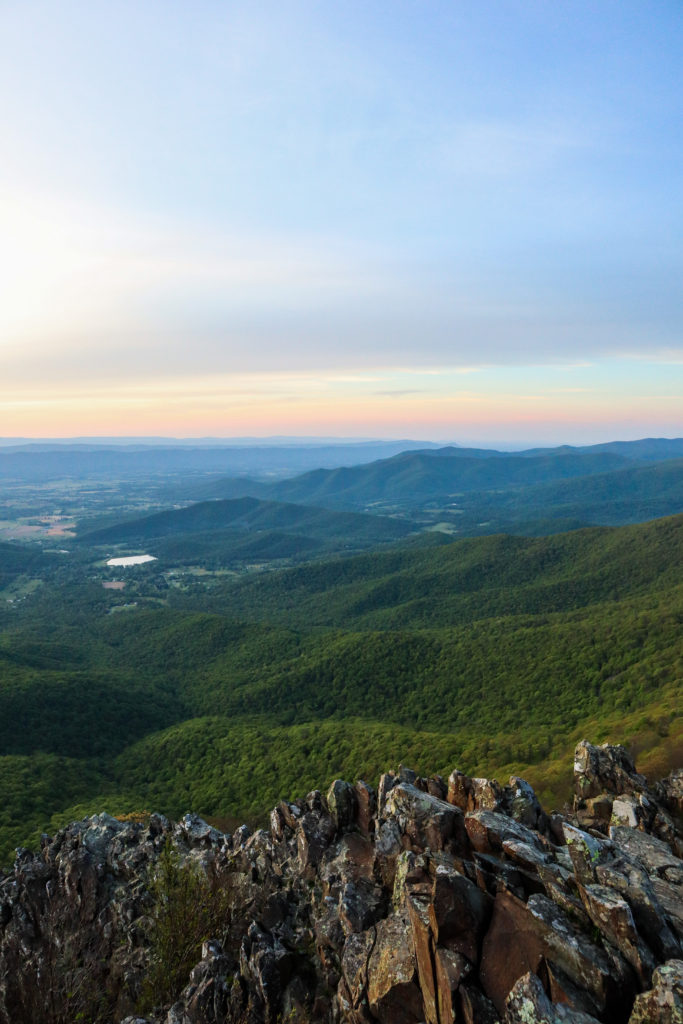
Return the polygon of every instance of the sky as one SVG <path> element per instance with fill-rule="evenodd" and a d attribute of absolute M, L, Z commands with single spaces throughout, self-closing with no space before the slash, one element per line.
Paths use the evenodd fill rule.
<path fill-rule="evenodd" d="M 683 8 L 679 0 L 380 0 L 342 0 L 0 0 L 0 437 L 60 437 L 89 435 L 409 437 L 460 442 L 580 443 L 683 434 L 682 198 Z"/>

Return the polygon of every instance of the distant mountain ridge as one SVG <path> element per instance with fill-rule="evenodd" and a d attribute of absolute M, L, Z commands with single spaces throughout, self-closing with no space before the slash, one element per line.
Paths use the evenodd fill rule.
<path fill-rule="evenodd" d="M 48 444 L 33 442 L 24 445 L 0 447 L 0 479 L 36 482 L 65 478 L 84 479 L 131 479 L 171 475 L 190 476 L 197 474 L 230 475 L 254 474 L 272 478 L 297 474 L 311 468 L 322 466 L 333 467 L 349 463 L 360 464 L 398 453 L 408 449 L 429 447 L 429 442 L 403 440 L 334 444 L 211 445 L 203 444 L 143 444 L 136 442 L 129 445 L 80 443 Z"/>
<path fill-rule="evenodd" d="M 534 525 L 548 519 L 547 527 L 535 526 L 541 533 L 552 528 L 552 520 L 563 520 L 556 529 L 605 523 L 616 525 L 683 511 L 683 439 L 647 439 L 633 442 L 616 442 L 580 449 L 567 446 L 514 453 L 449 447 L 405 452 L 364 465 L 312 470 L 304 474 L 272 483 L 235 478 L 204 484 L 195 491 L 196 498 L 252 496 L 326 507 L 380 513 L 439 508 L 464 518 L 452 523 L 455 531 L 465 534 L 479 532 L 493 519 L 488 533 L 527 525 L 534 533 Z"/>

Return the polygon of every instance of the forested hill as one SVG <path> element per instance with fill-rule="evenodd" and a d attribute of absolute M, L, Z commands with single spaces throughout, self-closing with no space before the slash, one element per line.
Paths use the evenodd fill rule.
<path fill-rule="evenodd" d="M 606 472 L 630 464 L 623 456 L 609 454 L 568 454 L 527 457 L 520 455 L 467 456 L 458 449 L 448 448 L 435 452 L 408 452 L 364 466 L 344 467 L 332 470 L 315 470 L 290 480 L 285 480 L 271 486 L 270 495 L 279 500 L 309 503 L 338 507 L 353 507 L 366 506 L 374 501 L 396 501 L 413 508 L 431 501 L 447 502 L 461 492 L 476 491 L 492 488 L 521 486 Z M 220 493 L 220 484 L 216 483 L 211 489 L 217 497 Z"/>
<path fill-rule="evenodd" d="M 21 545 L 0 541 L 0 590 L 7 586 L 12 580 L 21 575 L 28 574 L 38 575 L 44 570 L 52 567 L 54 560 L 50 555 L 46 555 L 38 548 L 34 546 Z"/>
<path fill-rule="evenodd" d="M 103 528 L 80 532 L 79 541 L 85 544 L 125 543 L 226 529 L 244 533 L 276 530 L 323 539 L 329 539 L 341 536 L 350 541 L 360 540 L 377 543 L 404 538 L 411 532 L 411 527 L 402 521 L 385 517 L 335 511 L 287 503 L 266 501 L 245 497 L 240 499 L 207 501 L 194 504 L 184 508 L 168 510 Z"/>
<path fill-rule="evenodd" d="M 537 536 L 597 525 L 624 525 L 672 515 L 683 510 L 683 459 L 673 459 L 646 465 L 638 464 L 610 472 L 512 489 L 494 489 L 462 495 L 450 517 L 453 532 L 465 536 L 507 532 L 533 536 Z M 445 511 L 440 518 L 450 518 Z"/>
<path fill-rule="evenodd" d="M 352 772 L 371 780 L 386 762 L 409 762 L 427 772 L 457 766 L 475 776 L 523 773 L 551 803 L 564 800 L 563 766 L 574 744 L 584 734 L 637 746 L 641 763 L 656 774 L 680 762 L 683 599 L 683 515 L 636 526 L 586 530 L 539 539 L 499 536 L 455 541 L 432 548 L 392 550 L 316 563 L 293 570 L 262 572 L 240 582 L 154 590 L 159 564 L 130 571 L 123 592 L 103 588 L 84 545 L 73 560 L 50 555 L 54 569 L 38 589 L 4 610 L 0 644 L 0 864 L 7 863 L 13 849 L 66 820 L 104 810 L 119 814 L 152 809 L 177 816 L 189 808 L 207 816 L 257 819 L 280 799 Z"/>
<path fill-rule="evenodd" d="M 646 462 L 651 461 L 660 461 L 683 457 L 683 438 L 645 438 L 637 440 L 605 442 L 588 446 L 575 446 L 565 445 L 552 449 L 530 449 L 521 454 L 529 455 L 578 452 L 590 454 L 607 453 L 621 455 L 631 460 Z"/>
<path fill-rule="evenodd" d="M 683 514 L 629 527 L 589 529 L 535 539 L 502 535 L 456 541 L 436 548 L 380 552 L 263 575 L 212 592 L 210 602 L 213 609 L 225 604 L 236 617 L 300 625 L 328 625 L 365 629 L 445 626 L 497 616 L 567 612 L 609 600 L 616 601 L 680 584 L 683 561 Z"/>

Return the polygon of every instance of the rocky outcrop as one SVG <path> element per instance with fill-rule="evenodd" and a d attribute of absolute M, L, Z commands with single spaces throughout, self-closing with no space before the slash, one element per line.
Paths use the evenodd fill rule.
<path fill-rule="evenodd" d="M 44 842 L 38 854 L 19 850 L 13 873 L 0 880 L 0 1022 L 125 1021 L 129 1024 L 279 1024 L 286 1021 L 324 1021 L 333 1024 L 503 1024 L 683 1022 L 683 866 L 676 816 L 680 779 L 675 775 L 651 789 L 622 748 L 583 743 L 576 749 L 576 801 L 572 814 L 547 816 L 527 782 L 513 776 L 507 786 L 453 772 L 449 778 L 421 778 L 405 768 L 383 775 L 376 793 L 367 784 L 336 781 L 325 796 L 316 790 L 301 800 L 280 803 L 270 815 L 270 829 L 224 835 L 189 814 L 177 826 L 154 814 L 146 824 L 123 823 L 103 814 L 74 824 Z M 152 882 L 171 847 L 179 869 L 201 877 L 224 911 L 190 967 L 175 1002 L 138 1015 L 149 977 L 166 954 L 151 942 L 159 901 L 173 899 Z M 182 945 L 184 920 L 175 925 Z"/>

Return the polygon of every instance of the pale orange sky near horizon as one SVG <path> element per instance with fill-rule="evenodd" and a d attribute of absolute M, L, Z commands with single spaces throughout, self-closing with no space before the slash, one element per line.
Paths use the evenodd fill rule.
<path fill-rule="evenodd" d="M 663 376 L 643 373 L 651 378 L 641 394 L 631 386 L 625 395 L 622 388 L 611 393 L 604 380 L 619 370 L 617 366 L 538 367 L 431 372 L 407 371 L 358 375 L 254 375 L 190 378 L 186 382 L 159 380 L 141 384 L 74 386 L 57 395 L 48 388 L 42 393 L 15 391 L 12 396 L 0 395 L 0 437 L 146 436 L 201 437 L 272 436 L 276 435 L 401 437 L 423 439 L 525 440 L 532 438 L 553 443 L 584 443 L 649 436 L 679 436 L 683 395 L 666 391 L 679 367 L 662 367 Z"/>

